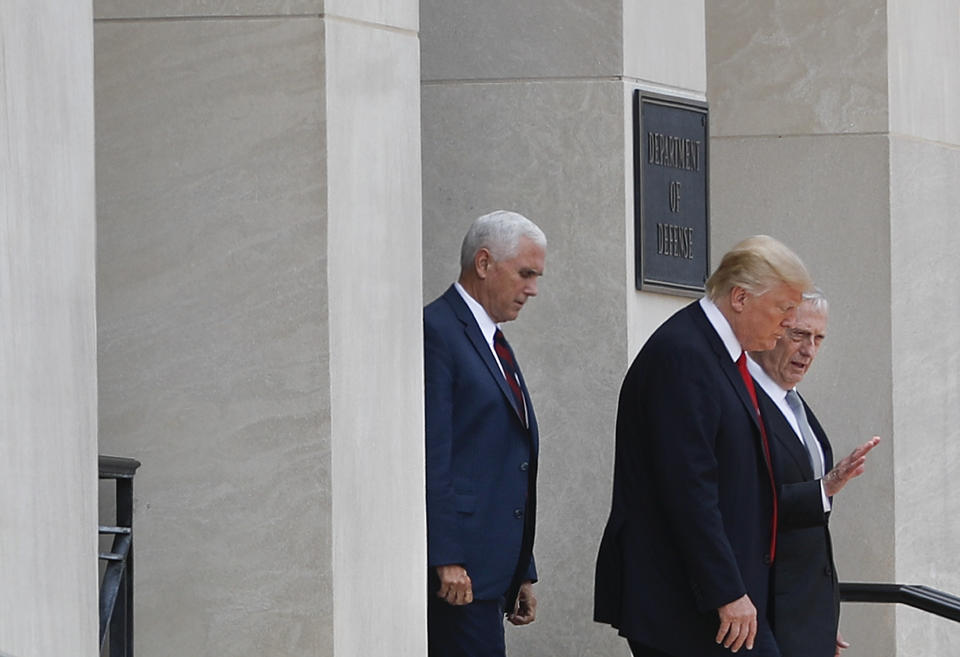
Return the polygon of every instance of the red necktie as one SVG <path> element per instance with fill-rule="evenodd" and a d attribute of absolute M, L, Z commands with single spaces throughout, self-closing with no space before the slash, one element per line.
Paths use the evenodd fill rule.
<path fill-rule="evenodd" d="M 747 368 L 745 352 L 742 352 L 737 361 L 737 365 L 754 406 L 760 428 L 762 443 L 773 499 L 773 509 L 771 529 L 770 552 L 770 562 L 772 563 L 775 557 L 778 514 L 777 492 L 772 469 L 769 445 L 762 417 L 759 408 L 753 380 Z"/>
<path fill-rule="evenodd" d="M 498 328 L 495 333 L 494 338 L 494 347 L 503 369 L 506 380 L 514 396 L 516 403 L 517 412 L 524 425 L 527 424 L 524 401 L 521 389 L 519 384 L 518 369 L 511 350 L 501 330 Z"/>

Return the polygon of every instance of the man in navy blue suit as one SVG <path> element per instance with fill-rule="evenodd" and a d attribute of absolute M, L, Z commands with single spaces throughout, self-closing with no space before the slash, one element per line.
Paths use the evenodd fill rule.
<path fill-rule="evenodd" d="M 834 466 L 831 445 L 815 415 L 796 390 L 815 358 L 827 331 L 828 302 L 821 292 L 806 294 L 794 322 L 772 350 L 752 353 L 747 367 L 758 385 L 758 400 L 769 437 L 779 500 L 778 553 L 774 563 L 770 620 L 782 657 L 835 657 L 848 646 L 838 631 L 840 600 L 829 526 L 832 498 L 851 480 L 864 472 L 867 453 L 880 442 L 876 435 Z"/>
<path fill-rule="evenodd" d="M 726 254 L 706 285 L 707 296 L 677 312 L 653 333 L 634 360 L 622 384 L 618 407 L 612 507 L 597 559 L 594 618 L 617 628 L 628 641 L 635 657 L 710 657 L 726 655 L 744 648 L 759 657 L 780 657 L 766 617 L 770 566 L 775 557 L 776 498 L 768 450 L 744 351 L 772 349 L 794 317 L 804 291 L 813 285 L 803 264 L 793 252 L 772 237 L 758 236 L 742 241 Z"/>
<path fill-rule="evenodd" d="M 536 225 L 518 213 L 497 211 L 474 220 L 462 243 L 460 280 L 424 309 L 426 436 L 426 498 L 428 545 L 428 640 L 430 657 L 502 657 L 505 653 L 503 617 L 518 626 L 534 621 L 537 602 L 532 588 L 537 576 L 532 554 L 536 501 L 535 489 L 538 457 L 538 430 L 532 404 L 517 360 L 498 325 L 515 319 L 528 299 L 537 294 L 538 279 L 544 272 L 546 237 Z"/>

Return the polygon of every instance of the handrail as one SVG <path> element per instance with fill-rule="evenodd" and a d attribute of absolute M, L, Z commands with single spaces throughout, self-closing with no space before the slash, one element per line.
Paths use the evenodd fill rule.
<path fill-rule="evenodd" d="M 129 458 L 103 455 L 99 455 L 98 459 L 99 473 L 99 479 L 132 479 L 141 464 L 139 461 Z"/>
<path fill-rule="evenodd" d="M 98 460 L 100 480 L 115 480 L 115 497 L 116 517 L 113 525 L 99 525 L 100 535 L 113 535 L 114 539 L 110 551 L 100 553 L 99 558 L 106 563 L 100 589 L 100 646 L 101 654 L 109 634 L 109 653 L 111 657 L 133 657 L 133 567 L 134 563 L 133 538 L 133 478 L 141 463 L 133 459 L 101 455 Z"/>
<path fill-rule="evenodd" d="M 904 604 L 960 623 L 960 597 L 922 585 L 909 585 L 880 583 L 840 582 L 840 599 L 845 602 L 894 603 Z"/>

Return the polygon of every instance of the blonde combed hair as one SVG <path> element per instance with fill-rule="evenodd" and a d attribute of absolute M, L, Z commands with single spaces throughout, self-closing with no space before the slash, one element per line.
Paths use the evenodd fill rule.
<path fill-rule="evenodd" d="M 739 242 L 723 256 L 721 263 L 706 282 L 706 294 L 710 300 L 716 302 L 728 294 L 735 287 L 740 287 L 755 295 L 760 295 L 781 284 L 786 284 L 803 292 L 812 291 L 813 282 L 804 264 L 796 254 L 781 242 L 767 235 L 756 235 Z"/>

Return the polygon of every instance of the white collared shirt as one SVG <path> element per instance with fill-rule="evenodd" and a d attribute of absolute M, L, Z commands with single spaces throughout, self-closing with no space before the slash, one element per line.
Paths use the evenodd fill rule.
<path fill-rule="evenodd" d="M 706 315 L 708 320 L 721 339 L 732 360 L 736 362 L 739 358 L 743 350 L 729 323 L 718 307 L 710 300 L 706 297 L 702 297 L 699 301 L 701 307 Z"/>
<path fill-rule="evenodd" d="M 805 451 L 806 445 L 796 417 L 786 400 L 787 391 L 780 387 L 748 354 L 747 363 L 749 372 L 774 403 L 790 425 Z M 821 495 L 824 512 L 830 511 L 831 507 L 830 501 L 825 492 L 822 480 L 821 481 Z M 821 463 L 825 463 L 822 447 L 817 440 L 816 447 L 820 454 Z"/>
<path fill-rule="evenodd" d="M 494 337 L 498 326 L 479 302 L 472 297 L 458 281 L 454 283 L 455 288 L 467 305 L 475 319 L 501 373 L 504 374 L 502 365 L 494 347 Z"/>
<path fill-rule="evenodd" d="M 454 283 L 455 288 L 467 305 L 474 317 L 501 373 L 506 380 L 506 375 L 499 357 L 496 352 L 494 344 L 494 337 L 496 332 L 499 327 L 489 315 L 483 306 L 468 293 L 458 281 Z M 521 399 L 524 409 L 524 417 L 529 418 L 529 409 L 527 408 L 526 399 Z M 519 377 L 515 377 L 518 384 L 522 386 L 520 382 Z"/>

